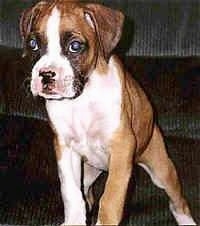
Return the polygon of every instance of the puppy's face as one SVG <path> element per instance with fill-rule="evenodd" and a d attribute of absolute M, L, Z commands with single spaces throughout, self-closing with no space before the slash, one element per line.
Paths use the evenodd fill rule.
<path fill-rule="evenodd" d="M 44 1 L 39 3 L 35 6 L 25 12 L 22 16 L 20 24 L 21 31 L 24 41 L 24 45 L 25 49 L 24 54 L 30 58 L 32 63 L 32 71 L 31 90 L 34 95 L 39 95 L 47 99 L 62 99 L 64 98 L 73 99 L 81 95 L 92 71 L 98 67 L 100 60 L 107 61 L 110 53 L 117 43 L 120 37 L 123 18 L 121 13 L 104 7 L 99 5 L 90 4 L 84 5 L 74 1 L 67 2 L 63 0 L 49 3 Z M 119 28 L 113 28 L 114 23 L 119 23 Z M 106 19 L 114 21 L 106 23 Z"/>

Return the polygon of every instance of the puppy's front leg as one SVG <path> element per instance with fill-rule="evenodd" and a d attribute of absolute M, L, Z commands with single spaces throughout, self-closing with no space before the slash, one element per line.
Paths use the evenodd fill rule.
<path fill-rule="evenodd" d="M 65 222 L 61 225 L 86 225 L 86 212 L 85 203 L 82 196 L 81 187 L 81 157 L 70 149 L 63 145 L 63 146 L 60 145 L 56 147 L 58 148 L 59 147 L 58 170 L 61 186 L 61 192 L 64 205 Z"/>
<path fill-rule="evenodd" d="M 116 135 L 119 136 L 111 143 L 110 148 L 110 157 L 108 177 L 106 182 L 105 189 L 100 201 L 100 207 L 98 217 L 97 225 L 118 225 L 120 222 L 122 217 L 125 199 L 129 182 L 132 172 L 133 158 L 135 146 L 135 137 L 131 134 L 125 133 L 126 137 L 119 135 L 121 134 Z"/>

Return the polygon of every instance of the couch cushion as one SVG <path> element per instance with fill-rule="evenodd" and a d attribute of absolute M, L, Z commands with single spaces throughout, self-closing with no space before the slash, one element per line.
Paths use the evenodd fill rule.
<path fill-rule="evenodd" d="M 130 0 L 126 1 L 118 0 L 100 0 L 96 2 L 102 2 L 106 5 L 122 10 L 127 17 L 125 23 L 125 27 L 121 44 L 119 48 L 121 52 L 129 54 L 127 55 L 144 56 L 193 56 L 197 55 L 200 56 L 200 9 L 200 2 L 196 0 L 192 0 L 188 1 L 184 0 L 180 1 L 166 0 L 144 0 L 136 1 Z M 4 0 L 0 3 L 1 12 L 0 15 L 2 19 L 0 25 L 1 31 L 0 35 L 1 45 L 6 45 L 16 47 L 21 47 L 21 42 L 19 34 L 19 18 L 22 11 L 23 10 L 33 4 L 34 0 L 25 0 L 27 1 L 15 0 L 10 1 Z"/>

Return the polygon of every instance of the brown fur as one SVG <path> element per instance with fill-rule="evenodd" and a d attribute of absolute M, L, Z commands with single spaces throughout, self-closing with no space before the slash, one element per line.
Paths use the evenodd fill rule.
<path fill-rule="evenodd" d="M 187 203 L 183 197 L 180 185 L 174 165 L 168 157 L 162 136 L 155 122 L 154 123 L 152 108 L 145 94 L 136 82 L 130 75 L 130 74 L 123 70 L 123 67 L 118 59 L 116 57 L 116 64 L 118 68 L 118 72 L 121 80 L 123 97 L 121 117 L 121 125 L 117 132 L 114 135 L 110 143 L 110 156 L 109 175 L 106 183 L 105 190 L 101 199 L 100 202 L 99 218 L 102 225 L 118 225 L 121 221 L 126 194 L 130 177 L 136 163 L 142 163 L 148 166 L 154 173 L 156 177 L 164 187 L 166 192 L 180 213 L 186 214 L 190 216 L 190 212 Z"/>
<path fill-rule="evenodd" d="M 109 173 L 104 192 L 100 201 L 100 207 L 98 217 L 99 222 L 103 225 L 118 225 L 121 221 L 129 180 L 135 163 L 142 163 L 148 166 L 152 171 L 157 180 L 162 184 L 178 212 L 190 215 L 188 206 L 181 193 L 180 185 L 173 165 L 167 155 L 164 143 L 160 132 L 154 121 L 152 108 L 146 95 L 131 75 L 124 70 L 122 65 L 118 58 L 114 56 L 114 61 L 117 68 L 122 87 L 122 94 L 121 117 L 120 125 L 110 141 L 109 146 L 110 158 L 108 170 Z M 21 22 L 21 32 L 24 38 L 27 36 L 26 32 L 31 22 L 31 29 L 38 31 L 37 32 L 42 33 L 45 29 L 47 18 L 52 8 L 56 5 L 60 10 L 63 18 L 60 28 L 60 32 L 67 30 L 74 32 L 82 38 L 87 37 L 90 47 L 90 52 L 78 61 L 86 71 L 95 69 L 99 72 L 106 72 L 107 68 L 107 62 L 110 57 L 112 51 L 120 39 L 123 21 L 123 15 L 119 12 L 107 8 L 99 5 L 89 4 L 84 5 L 75 1 L 71 2 L 60 0 L 61 1 L 44 2 L 37 5 L 23 14 Z M 61 157 L 63 148 L 56 138 L 55 145 L 58 161 Z M 90 15 L 94 23 L 95 31 L 87 24 L 84 18 L 85 12 Z"/>

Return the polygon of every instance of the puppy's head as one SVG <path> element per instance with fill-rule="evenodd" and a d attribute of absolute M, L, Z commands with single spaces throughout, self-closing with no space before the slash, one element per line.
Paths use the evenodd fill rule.
<path fill-rule="evenodd" d="M 79 96 L 83 92 L 84 88 L 90 77 L 91 72 L 98 67 L 100 60 L 105 66 L 108 61 L 112 51 L 115 47 L 120 39 L 123 21 L 124 18 L 121 12 L 113 10 L 98 4 L 85 4 L 74 1 L 60 0 L 58 1 L 44 1 L 40 2 L 30 9 L 26 10 L 22 15 L 20 22 L 20 29 L 24 44 L 24 55 L 30 58 L 32 65 L 32 71 L 31 90 L 34 95 L 39 95 L 49 99 L 60 99 L 64 98 L 73 99 Z"/>

